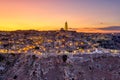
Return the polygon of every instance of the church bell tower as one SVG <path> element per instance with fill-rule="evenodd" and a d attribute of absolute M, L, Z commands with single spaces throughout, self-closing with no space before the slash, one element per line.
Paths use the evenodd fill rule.
<path fill-rule="evenodd" d="M 68 30 L 68 24 L 66 20 L 65 25 L 65 30 Z"/>

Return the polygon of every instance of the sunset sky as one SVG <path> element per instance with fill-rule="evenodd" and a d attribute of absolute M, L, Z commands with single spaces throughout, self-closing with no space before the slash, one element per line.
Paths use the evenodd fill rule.
<path fill-rule="evenodd" d="M 57 30 L 64 26 L 65 21 L 67 21 L 69 25 L 69 28 L 73 28 L 75 30 L 85 32 L 119 32 L 120 30 L 120 0 L 0 0 L 0 30 L 26 30 L 30 29 L 41 30 Z"/>

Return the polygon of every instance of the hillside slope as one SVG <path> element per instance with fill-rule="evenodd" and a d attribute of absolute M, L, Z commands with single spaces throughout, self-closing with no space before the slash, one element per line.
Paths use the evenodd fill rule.
<path fill-rule="evenodd" d="M 117 54 L 117 56 L 114 56 L 110 54 L 86 54 L 80 55 L 82 54 L 74 55 L 60 55 L 45 57 L 39 57 L 33 54 L 32 55 L 24 54 L 0 54 L 0 80 L 120 80 L 120 58 Z M 64 57 L 65 56 L 67 57 Z"/>

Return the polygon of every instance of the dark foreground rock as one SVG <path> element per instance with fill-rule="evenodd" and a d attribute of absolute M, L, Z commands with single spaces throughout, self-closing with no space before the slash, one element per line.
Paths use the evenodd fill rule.
<path fill-rule="evenodd" d="M 33 54 L 34 55 L 22 54 L 0 54 L 0 80 L 120 80 L 120 58 L 117 54 L 117 56 L 114 56 L 110 54 L 96 54 L 72 55 L 61 55 L 45 57 L 39 57 Z M 64 58 L 65 56 L 65 60 Z"/>

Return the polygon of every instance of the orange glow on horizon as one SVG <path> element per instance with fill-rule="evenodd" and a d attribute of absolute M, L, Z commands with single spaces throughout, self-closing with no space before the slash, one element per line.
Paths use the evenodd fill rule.
<path fill-rule="evenodd" d="M 62 0 L 56 1 L 58 0 L 41 0 L 37 2 L 35 1 L 31 1 L 27 0 L 25 1 L 23 0 L 19 1 L 15 0 L 17 1 L 0 1 L 0 30 L 5 31 L 24 30 L 58 30 L 63 27 L 64 27 L 64 23 L 67 19 L 69 28 L 77 28 L 76 32 L 77 31 L 82 32 L 112 32 L 110 31 L 106 31 L 98 30 L 97 28 L 105 27 L 110 26 L 120 26 L 119 20 L 120 22 L 120 17 L 118 16 L 119 10 L 116 9 L 116 6 L 111 6 L 111 4 L 106 5 L 106 2 L 104 6 L 99 5 L 96 5 L 97 4 L 98 4 L 97 2 L 95 3 L 93 4 L 86 1 L 87 2 L 85 2 L 81 0 L 75 0 L 72 2 L 71 2 L 72 0 L 69 1 L 65 0 L 64 1 Z M 95 4 L 96 6 L 97 7 L 93 6 Z M 116 5 L 115 3 L 114 5 Z M 118 13 L 115 13 L 116 12 Z"/>

